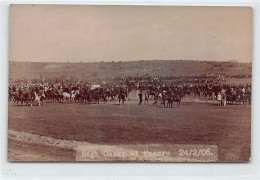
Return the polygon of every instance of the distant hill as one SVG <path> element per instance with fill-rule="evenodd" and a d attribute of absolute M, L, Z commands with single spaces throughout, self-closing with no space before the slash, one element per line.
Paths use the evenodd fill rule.
<path fill-rule="evenodd" d="M 53 77 L 59 77 L 63 75 L 70 76 L 74 76 L 79 78 L 86 77 L 105 77 L 126 76 L 128 75 L 133 76 L 140 75 L 161 76 L 188 76 L 205 74 L 214 73 L 225 73 L 229 75 L 242 75 L 246 74 L 251 75 L 252 63 L 241 63 L 232 61 L 226 62 L 200 61 L 190 60 L 143 60 L 139 61 L 117 62 L 102 62 L 80 63 L 60 63 L 52 62 L 54 63 L 46 62 L 9 62 L 9 70 L 10 76 L 14 79 L 23 77 L 28 79 L 37 78 L 41 76 L 46 78 Z"/>
<path fill-rule="evenodd" d="M 232 59 L 227 62 L 235 63 L 239 63 L 237 60 L 233 59 Z"/>

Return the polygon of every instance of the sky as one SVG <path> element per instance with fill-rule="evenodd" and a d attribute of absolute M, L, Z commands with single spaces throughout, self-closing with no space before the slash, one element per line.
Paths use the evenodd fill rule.
<path fill-rule="evenodd" d="M 248 7 L 197 7 L 157 6 L 98 6 L 76 5 L 10 5 L 10 12 L 9 37 L 9 60 L 13 61 L 38 62 L 69 62 L 122 61 L 151 60 L 208 60 L 221 61 L 236 60 L 240 62 L 252 62 L 252 9 Z"/>

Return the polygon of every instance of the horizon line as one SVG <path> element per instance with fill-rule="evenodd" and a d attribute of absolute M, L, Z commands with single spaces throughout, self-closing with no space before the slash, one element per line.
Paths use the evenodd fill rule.
<path fill-rule="evenodd" d="M 246 63 L 252 63 L 252 61 L 248 62 L 243 62 L 233 59 L 221 61 L 216 60 L 212 60 L 188 59 L 142 59 L 140 60 L 125 60 L 127 61 L 121 60 L 116 60 L 106 61 L 102 60 L 98 61 L 73 61 L 75 62 L 69 61 L 21 61 L 9 60 L 9 62 L 24 63 L 76 63 L 96 63 L 113 62 L 130 62 L 147 61 L 192 61 L 209 62 L 229 62 Z"/>

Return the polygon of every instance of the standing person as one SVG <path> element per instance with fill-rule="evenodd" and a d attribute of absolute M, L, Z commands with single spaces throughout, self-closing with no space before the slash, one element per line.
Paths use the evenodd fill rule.
<path fill-rule="evenodd" d="M 141 105 L 142 101 L 142 91 L 138 94 L 139 98 L 139 105 Z"/>
<path fill-rule="evenodd" d="M 222 103 L 223 101 L 222 106 L 226 106 L 227 102 L 226 104 L 226 94 L 227 93 L 223 92 L 222 97 Z"/>
<path fill-rule="evenodd" d="M 148 103 L 147 104 L 148 106 L 149 95 L 148 91 L 146 91 L 145 96 L 145 103 L 144 104 Z"/>
<path fill-rule="evenodd" d="M 166 95 L 166 91 L 164 90 L 162 93 L 162 100 L 163 108 L 165 108 Z"/>
<path fill-rule="evenodd" d="M 212 100 L 216 99 L 215 98 L 215 93 L 213 89 L 212 94 Z"/>
<path fill-rule="evenodd" d="M 226 106 L 226 93 L 225 89 L 222 88 L 221 93 L 222 99 L 221 100 L 221 104 L 222 106 Z"/>
<path fill-rule="evenodd" d="M 219 92 L 217 96 L 218 106 L 221 106 L 222 97 L 220 93 Z"/>
<path fill-rule="evenodd" d="M 152 104 L 157 106 L 158 96 L 158 95 L 159 94 L 155 93 L 154 98 L 155 102 Z"/>

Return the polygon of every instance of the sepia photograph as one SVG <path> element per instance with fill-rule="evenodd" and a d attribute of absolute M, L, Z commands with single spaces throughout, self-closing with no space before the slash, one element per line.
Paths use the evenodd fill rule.
<path fill-rule="evenodd" d="M 9 10 L 9 53 L 8 140 L 8 162 L 20 161 L 77 162 L 251 162 L 251 115 L 252 49 L 253 33 L 252 8 L 243 6 L 158 6 L 136 5 L 57 5 L 11 4 Z"/>

